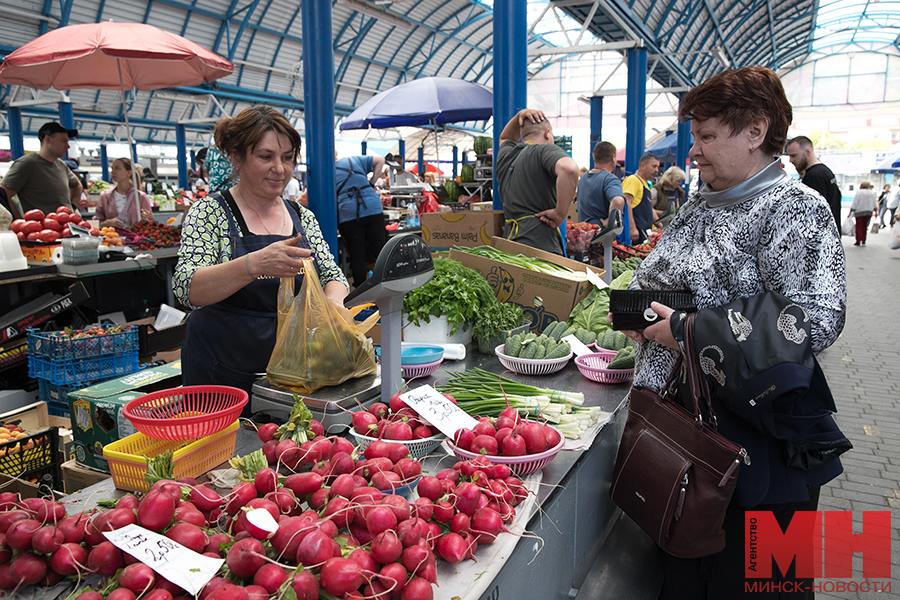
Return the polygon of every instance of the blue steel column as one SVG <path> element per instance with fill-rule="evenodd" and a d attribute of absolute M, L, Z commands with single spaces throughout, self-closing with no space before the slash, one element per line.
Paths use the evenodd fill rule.
<path fill-rule="evenodd" d="M 362 141 L 361 144 L 361 155 L 366 157 L 367 153 L 367 141 Z"/>
<path fill-rule="evenodd" d="M 418 149 L 417 154 L 418 169 L 417 173 L 420 178 L 424 179 L 425 168 L 424 163 L 424 148 L 420 146 Z"/>
<path fill-rule="evenodd" d="M 187 161 L 186 134 L 186 129 L 184 124 L 175 124 L 177 155 L 178 179 L 178 184 L 181 189 L 186 189 L 188 186 Z"/>
<path fill-rule="evenodd" d="M 628 78 L 626 128 L 626 152 L 625 169 L 630 173 L 635 173 L 644 150 L 645 141 L 646 109 L 647 50 L 642 48 L 628 49 Z M 616 239 L 627 244 L 631 243 L 629 232 L 630 225 L 627 208 L 623 215 L 623 233 Z"/>
<path fill-rule="evenodd" d="M 520 110 L 526 107 L 527 101 L 527 3 L 520 0 L 495 0 L 493 8 L 493 47 L 494 55 L 493 68 L 493 139 L 494 157 L 500 150 L 499 136 L 507 122 Z M 493 194 L 493 209 L 502 210 L 502 204 L 497 188 L 497 169 L 494 169 Z"/>
<path fill-rule="evenodd" d="M 60 124 L 67 129 L 75 129 L 73 105 L 69 102 L 61 102 L 57 104 L 60 116 Z"/>
<path fill-rule="evenodd" d="M 302 25 L 304 92 L 308 172 L 308 197 L 309 207 L 317 217 L 324 237 L 334 256 L 338 255 L 337 238 L 337 213 L 334 166 L 335 147 L 334 140 L 334 59 L 332 43 L 332 0 L 305 0 L 302 4 Z"/>
<path fill-rule="evenodd" d="M 12 160 L 16 160 L 25 154 L 24 147 L 24 133 L 22 124 L 21 109 L 10 107 L 7 110 L 7 118 L 10 142 L 10 147 Z"/>
<path fill-rule="evenodd" d="M 603 96 L 593 96 L 590 100 L 590 163 L 591 169 L 595 168 L 593 156 L 593 149 L 598 142 L 602 141 Z"/>
<path fill-rule="evenodd" d="M 101 170 L 101 176 L 102 180 L 108 183 L 110 182 L 109 164 L 107 147 L 105 144 L 101 144 L 100 148 Z"/>
<path fill-rule="evenodd" d="M 189 165 L 191 169 L 195 169 L 196 171 L 196 153 L 194 150 L 190 150 L 188 155 L 189 159 Z"/>
<path fill-rule="evenodd" d="M 458 162 L 459 154 L 457 146 L 452 146 L 452 177 L 455 178 L 458 174 Z"/>
<path fill-rule="evenodd" d="M 404 139 L 398 142 L 398 153 L 402 158 L 401 163 L 405 161 L 406 155 L 406 148 Z M 401 168 L 402 166 L 405 170 L 405 164 L 401 164 Z"/>
<path fill-rule="evenodd" d="M 134 164 L 138 164 L 139 162 L 137 149 L 137 145 L 136 143 L 131 145 L 132 153 L 132 160 Z"/>
<path fill-rule="evenodd" d="M 687 187 L 689 183 L 689 152 L 691 144 L 690 121 L 678 122 L 677 130 L 676 166 L 683 169 L 686 175 L 683 185 Z"/>

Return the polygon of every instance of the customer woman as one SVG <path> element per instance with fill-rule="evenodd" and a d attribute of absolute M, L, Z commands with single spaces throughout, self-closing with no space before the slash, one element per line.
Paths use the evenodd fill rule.
<path fill-rule="evenodd" d="M 869 181 L 861 181 L 850 208 L 849 216 L 855 216 L 855 246 L 865 245 L 867 236 L 868 226 L 873 213 L 876 209 L 877 203 L 876 193 Z"/>
<path fill-rule="evenodd" d="M 664 214 L 671 214 L 684 203 L 685 193 L 682 187 L 685 177 L 684 171 L 676 166 L 672 166 L 665 171 L 651 191 L 653 200 L 654 219 L 658 219 Z"/>
<path fill-rule="evenodd" d="M 887 204 L 889 200 L 891 187 L 890 184 L 884 184 L 882 193 L 879 195 L 877 203 L 877 218 L 879 222 L 879 228 L 885 228 L 884 216 L 887 211 Z"/>
<path fill-rule="evenodd" d="M 209 195 L 192 205 L 185 219 L 173 286 L 178 300 L 194 309 L 188 318 L 182 352 L 182 368 L 184 385 L 213 384 L 236 386 L 250 393 L 254 381 L 264 373 L 276 341 L 277 296 L 281 278 L 294 277 L 298 291 L 302 281 L 302 259 L 312 256 L 326 296 L 340 306 L 348 292 L 347 280 L 336 264 L 313 213 L 295 203 L 283 200 L 281 194 L 299 158 L 302 138 L 283 115 L 269 106 L 255 106 L 217 124 L 214 135 L 217 148 L 229 158 L 241 181 L 230 189 Z"/>
<path fill-rule="evenodd" d="M 694 142 L 689 154 L 698 164 L 703 185 L 683 206 L 653 250 L 634 273 L 631 288 L 647 290 L 690 290 L 702 316 L 718 314 L 710 309 L 773 291 L 802 308 L 812 324 L 806 339 L 816 354 L 833 343 L 844 326 L 846 294 L 843 248 L 829 206 L 817 193 L 785 174 L 778 157 L 782 152 L 793 113 L 777 74 L 763 67 L 724 71 L 691 90 L 683 97 L 679 118 L 690 121 Z M 819 487 L 841 472 L 840 460 L 803 470 L 786 466 L 781 440 L 750 428 L 713 393 L 719 431 L 749 451 L 751 463 L 740 465 L 736 490 L 725 516 L 726 549 L 709 557 L 684 559 L 661 553 L 665 578 L 662 598 L 713 599 L 744 597 L 744 510 L 772 510 L 784 528 L 796 510 L 816 510 Z M 649 328 L 628 334 L 639 342 L 634 384 L 660 391 L 681 354 L 683 315 L 655 302 L 651 306 L 661 318 Z M 740 313 L 721 317 L 712 335 L 735 340 L 744 324 Z M 753 330 L 775 329 L 775 339 L 787 321 L 774 318 L 752 322 Z M 831 397 L 823 376 L 810 400 L 827 404 Z M 715 355 L 712 342 L 703 358 Z M 706 364 L 704 373 L 719 375 Z M 681 402 L 690 391 L 679 389 Z M 791 345 L 785 332 L 780 343 Z M 720 387 L 715 379 L 710 379 L 712 388 Z M 781 346 L 765 350 L 776 354 Z"/>
<path fill-rule="evenodd" d="M 113 162 L 110 172 L 115 187 L 106 190 L 101 192 L 95 212 L 94 218 L 100 221 L 100 227 L 113 227 L 128 228 L 140 220 L 152 220 L 152 208 L 148 196 L 143 192 L 139 191 L 135 194 L 133 179 L 133 166 L 131 160 L 127 158 L 117 158 Z M 141 186 L 141 176 L 137 175 L 137 185 Z"/>

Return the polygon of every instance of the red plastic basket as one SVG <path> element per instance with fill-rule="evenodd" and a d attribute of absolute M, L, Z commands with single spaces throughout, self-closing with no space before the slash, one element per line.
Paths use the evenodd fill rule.
<path fill-rule="evenodd" d="M 245 391 L 234 387 L 206 385 L 202 386 L 189 386 L 162 390 L 141 396 L 130 401 L 125 405 L 123 413 L 131 422 L 138 431 L 153 439 L 172 441 L 194 440 L 212 435 L 224 430 L 238 419 L 249 398 Z"/>

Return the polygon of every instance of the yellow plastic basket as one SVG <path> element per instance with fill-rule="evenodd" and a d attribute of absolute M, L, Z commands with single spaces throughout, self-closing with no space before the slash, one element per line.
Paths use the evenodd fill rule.
<path fill-rule="evenodd" d="M 153 439 L 139 432 L 110 444 L 104 447 L 104 457 L 108 461 L 110 472 L 116 488 L 124 490 L 145 492 L 149 490 L 150 484 L 146 479 L 147 465 L 147 457 L 155 457 L 169 450 L 173 450 L 173 479 L 184 477 L 196 477 L 207 472 L 226 461 L 233 456 L 239 421 L 236 420 L 231 426 L 216 434 L 192 441 L 168 441 Z"/>

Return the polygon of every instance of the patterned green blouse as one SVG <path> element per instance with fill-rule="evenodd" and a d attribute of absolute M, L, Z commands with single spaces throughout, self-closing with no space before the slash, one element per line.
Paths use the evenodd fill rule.
<path fill-rule="evenodd" d="M 189 306 L 190 285 L 193 275 L 199 268 L 228 262 L 231 258 L 228 221 L 231 217 L 214 197 L 208 196 L 193 204 L 185 217 L 182 232 L 179 258 L 173 277 L 173 290 L 176 297 L 184 306 Z M 327 243 L 323 237 L 318 223 L 313 213 L 305 207 L 300 206 L 302 224 L 306 232 L 310 247 L 314 252 L 322 286 L 331 281 L 339 281 L 349 288 L 346 277 L 337 265 Z"/>

